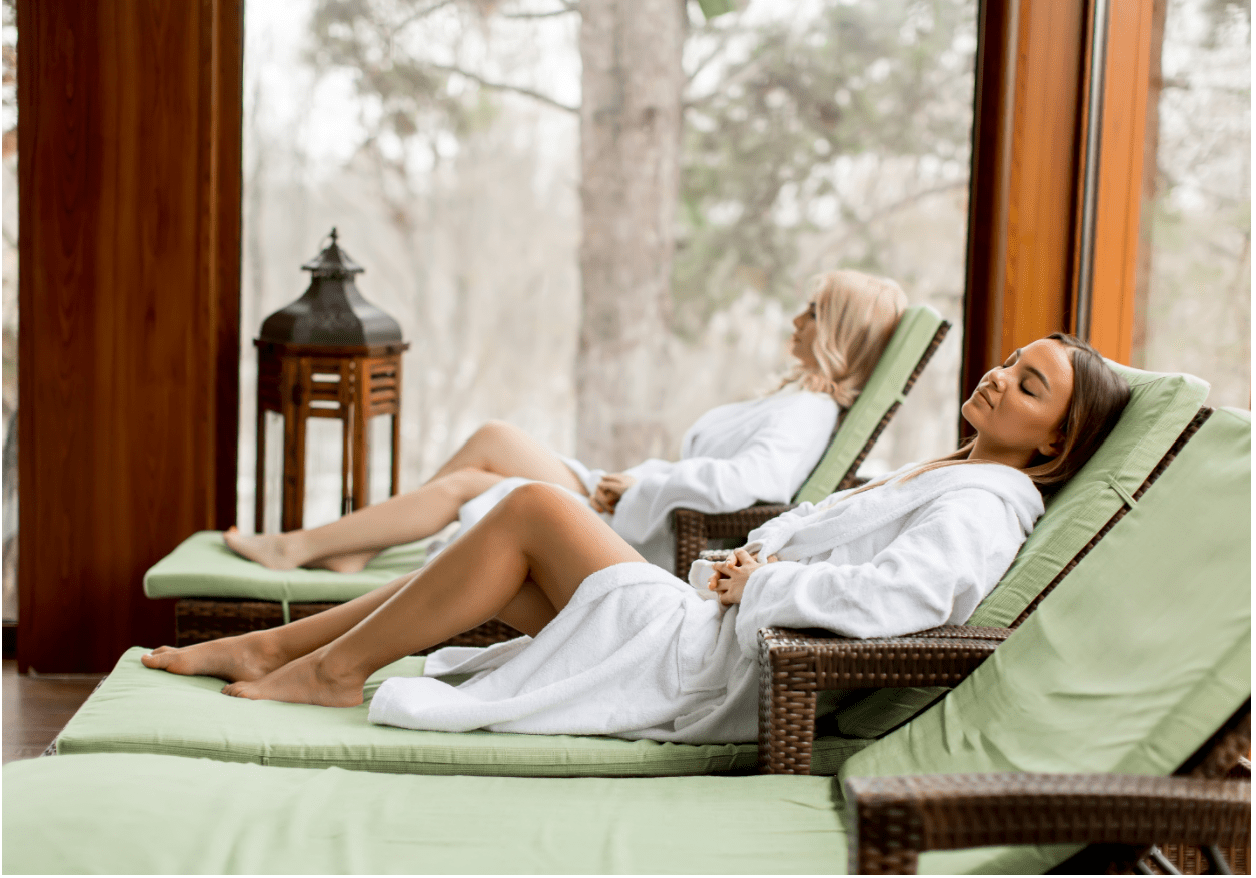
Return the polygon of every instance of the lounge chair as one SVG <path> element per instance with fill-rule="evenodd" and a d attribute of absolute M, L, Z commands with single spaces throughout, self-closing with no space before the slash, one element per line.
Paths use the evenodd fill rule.
<path fill-rule="evenodd" d="M 1164 474 L 1006 641 L 942 701 L 848 760 L 839 779 L 811 776 L 544 779 L 392 776 L 342 770 L 286 769 L 151 755 L 69 756 L 13 763 L 5 767 L 4 870 L 10 872 L 710 872 L 837 872 L 849 861 L 859 870 L 996 873 L 1125 869 L 1152 842 L 1227 847 L 1236 872 L 1250 868 L 1250 746 L 1250 413 L 1221 410 L 1208 419 Z"/>
<path fill-rule="evenodd" d="M 145 669 L 138 660 L 145 650 L 137 647 L 127 654 L 61 733 L 55 744 L 58 753 L 141 752 L 201 756 L 274 765 L 338 766 L 393 772 L 530 776 L 703 774 L 754 770 L 760 751 L 754 744 L 683 745 L 599 737 L 423 732 L 370 725 L 365 707 L 334 711 L 310 706 L 236 700 L 220 696 L 221 680 L 177 676 Z M 1134 397 L 1102 450 L 1078 476 L 1070 494 L 1059 495 L 1001 586 L 983 606 L 994 604 L 1011 617 L 1076 561 L 1113 514 L 1107 494 L 1121 501 L 1113 485 L 1135 493 L 1191 422 L 1208 390 L 1197 378 L 1130 371 Z M 807 766 L 816 773 L 835 774 L 845 760 L 941 693 L 892 690 L 894 704 L 877 705 L 878 693 L 840 707 L 829 721 L 834 733 L 820 736 Z M 771 702 L 767 714 L 783 731 L 766 751 L 776 752 L 788 738 L 795 766 L 811 737 L 802 735 L 817 699 L 816 689 L 801 689 L 794 675 L 780 676 L 779 661 L 769 675 L 784 695 Z M 384 676 L 420 673 L 422 659 L 411 657 L 375 675 L 372 685 Z M 1020 597 L 1008 604 L 995 599 L 1004 587 Z M 908 694 L 924 699 L 904 714 Z M 803 671 L 803 679 L 815 679 L 815 668 Z"/>
<path fill-rule="evenodd" d="M 272 571 L 237 556 L 223 545 L 220 531 L 203 531 L 192 535 L 146 573 L 143 586 L 149 598 L 176 598 L 176 645 L 182 646 L 243 632 L 278 626 L 351 599 L 422 566 L 426 558 L 426 541 L 391 548 L 375 558 L 358 574 L 339 574 L 321 570 Z M 798 494 L 802 499 L 827 496 L 860 465 L 950 327 L 933 308 L 923 305 L 909 307 L 857 403 L 846 413 L 823 458 Z M 519 632 L 500 622 L 492 620 L 441 645 L 482 646 L 520 636 Z M 695 520 L 683 517 L 683 541 L 678 530 L 678 545 L 706 548 L 706 539 L 693 529 Z M 698 549 L 686 550 L 685 572 Z"/>
<path fill-rule="evenodd" d="M 681 508 L 673 512 L 673 528 L 675 536 L 675 574 L 683 579 L 687 577 L 692 562 L 715 540 L 742 540 L 754 528 L 801 502 L 816 502 L 833 493 L 856 485 L 858 470 L 944 339 L 950 327 L 937 311 L 926 305 L 916 305 L 907 309 L 878 364 L 852 407 L 842 415 L 841 422 L 828 449 L 794 497 L 793 505 L 763 504 L 735 512 L 714 514 Z"/>

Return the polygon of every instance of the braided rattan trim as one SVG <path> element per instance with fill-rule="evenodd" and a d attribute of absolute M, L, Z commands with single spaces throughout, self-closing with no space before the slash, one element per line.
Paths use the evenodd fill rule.
<path fill-rule="evenodd" d="M 753 530 L 793 507 L 782 503 L 749 507 L 732 513 L 708 514 L 686 509 L 678 509 L 673 511 L 673 526 L 676 543 L 675 575 L 686 580 L 691 565 L 707 547 L 710 539 L 743 538 Z"/>
<path fill-rule="evenodd" d="M 881 435 L 900 407 L 900 402 L 895 401 L 886 411 L 836 487 L 835 492 L 857 486 L 857 473 Z M 902 396 L 907 396 L 944 339 L 952 325 L 948 322 L 943 320 L 902 388 Z"/>
<path fill-rule="evenodd" d="M 1024 621 L 1050 593 L 1127 513 L 1130 507 L 1122 505 L 1088 543 L 1072 558 L 1052 581 L 1040 592 L 1011 624 L 1012 629 L 1020 626 Z M 1209 417 L 1213 410 L 1207 407 L 1202 407 L 1132 496 L 1135 501 L 1139 500 L 1169 466 L 1189 440 Z"/>
<path fill-rule="evenodd" d="M 759 768 L 762 773 L 809 773 L 815 729 L 816 692 L 823 689 L 956 685 L 992 653 L 1009 633 L 1009 629 L 943 626 L 906 637 L 863 640 L 813 635 L 788 629 L 768 628 L 759 631 L 760 712 L 759 717 Z"/>
<path fill-rule="evenodd" d="M 1181 843 L 1242 847 L 1250 844 L 1250 783 L 1124 775 L 976 774 L 847 779 L 845 786 L 851 826 L 850 865 L 851 874 L 914 874 L 919 852 L 1007 844 L 1043 844 L 1089 842 L 1135 844 L 1159 838 Z"/>
<path fill-rule="evenodd" d="M 184 646 L 224 637 L 277 627 L 283 624 L 282 606 L 277 602 L 224 599 L 213 600 L 183 598 L 176 603 L 176 646 Z M 486 646 L 520 636 L 518 631 L 499 621 L 494 619 L 416 654 L 424 655 L 446 646 Z M 316 614 L 337 605 L 336 603 L 291 603 L 290 614 L 293 621 Z"/>

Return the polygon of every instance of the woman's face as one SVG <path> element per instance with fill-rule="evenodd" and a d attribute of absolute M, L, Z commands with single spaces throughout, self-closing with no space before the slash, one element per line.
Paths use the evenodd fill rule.
<path fill-rule="evenodd" d="M 816 313 L 816 305 L 814 301 L 808 304 L 807 308 L 793 319 L 795 330 L 791 338 L 790 352 L 795 357 L 807 368 L 818 368 L 818 363 L 814 355 L 813 346 L 816 339 L 817 326 Z"/>
<path fill-rule="evenodd" d="M 988 372 L 961 408 L 962 415 L 979 432 L 972 456 L 996 461 L 1020 468 L 1027 466 L 1037 452 L 1050 457 L 1058 455 L 1063 437 L 1060 427 L 1067 412 L 1073 393 L 1073 371 L 1067 348 L 1057 340 L 1042 339 L 1014 352 L 1003 365 Z"/>

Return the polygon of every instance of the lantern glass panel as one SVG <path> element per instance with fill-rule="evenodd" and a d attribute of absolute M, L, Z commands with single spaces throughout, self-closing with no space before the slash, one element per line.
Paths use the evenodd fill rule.
<path fill-rule="evenodd" d="M 266 427 L 266 446 L 264 450 L 265 473 L 266 477 L 265 486 L 264 533 L 275 533 L 281 531 L 284 426 L 283 418 L 278 412 L 268 411 L 264 414 Z"/>
<path fill-rule="evenodd" d="M 306 442 L 305 473 L 306 485 L 303 515 L 303 527 L 310 528 L 326 524 L 339 518 L 342 510 L 342 457 L 343 421 L 335 418 L 311 417 L 306 420 Z"/>
<path fill-rule="evenodd" d="M 374 504 L 390 497 L 391 475 L 392 415 L 380 415 L 371 419 L 368 427 L 370 439 L 370 462 L 368 496 L 368 503 Z"/>

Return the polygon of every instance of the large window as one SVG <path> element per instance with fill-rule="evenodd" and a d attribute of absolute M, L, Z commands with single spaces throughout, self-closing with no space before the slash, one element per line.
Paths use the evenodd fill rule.
<path fill-rule="evenodd" d="M 1155 176 L 1144 189 L 1143 223 L 1144 249 L 1137 299 L 1133 357 L 1136 364 L 1153 370 L 1190 372 L 1211 382 L 1210 404 L 1250 408 L 1251 174 L 1250 3 L 1227 0 L 1156 0 L 1168 4 L 1163 33 L 1153 33 L 1153 40 L 1162 40 L 1161 67 L 1153 70 L 1149 100 L 1148 174 Z"/>
<path fill-rule="evenodd" d="M 402 488 L 415 488 L 486 418 L 508 419 L 562 453 L 574 450 L 575 354 L 579 328 L 579 125 L 573 109 L 580 102 L 579 13 L 563 2 L 342 4 L 321 0 L 247 4 L 244 232 L 239 517 L 246 530 L 253 521 L 255 352 L 251 342 L 265 316 L 302 293 L 308 278 L 299 268 L 334 224 L 347 251 L 366 269 L 358 288 L 400 322 L 412 347 L 405 359 Z M 897 278 L 913 301 L 935 305 L 956 327 L 868 464 L 878 470 L 950 450 L 955 442 L 975 44 L 975 0 L 757 2 L 708 21 L 692 2 L 685 57 L 685 115 L 670 369 L 679 376 L 662 412 L 674 456 L 684 430 L 704 409 L 771 389 L 787 363 L 786 342 L 810 276 L 833 267 L 853 267 Z M 327 462 L 307 491 L 307 526 L 338 514 L 338 430 L 310 439 L 309 457 Z"/>

